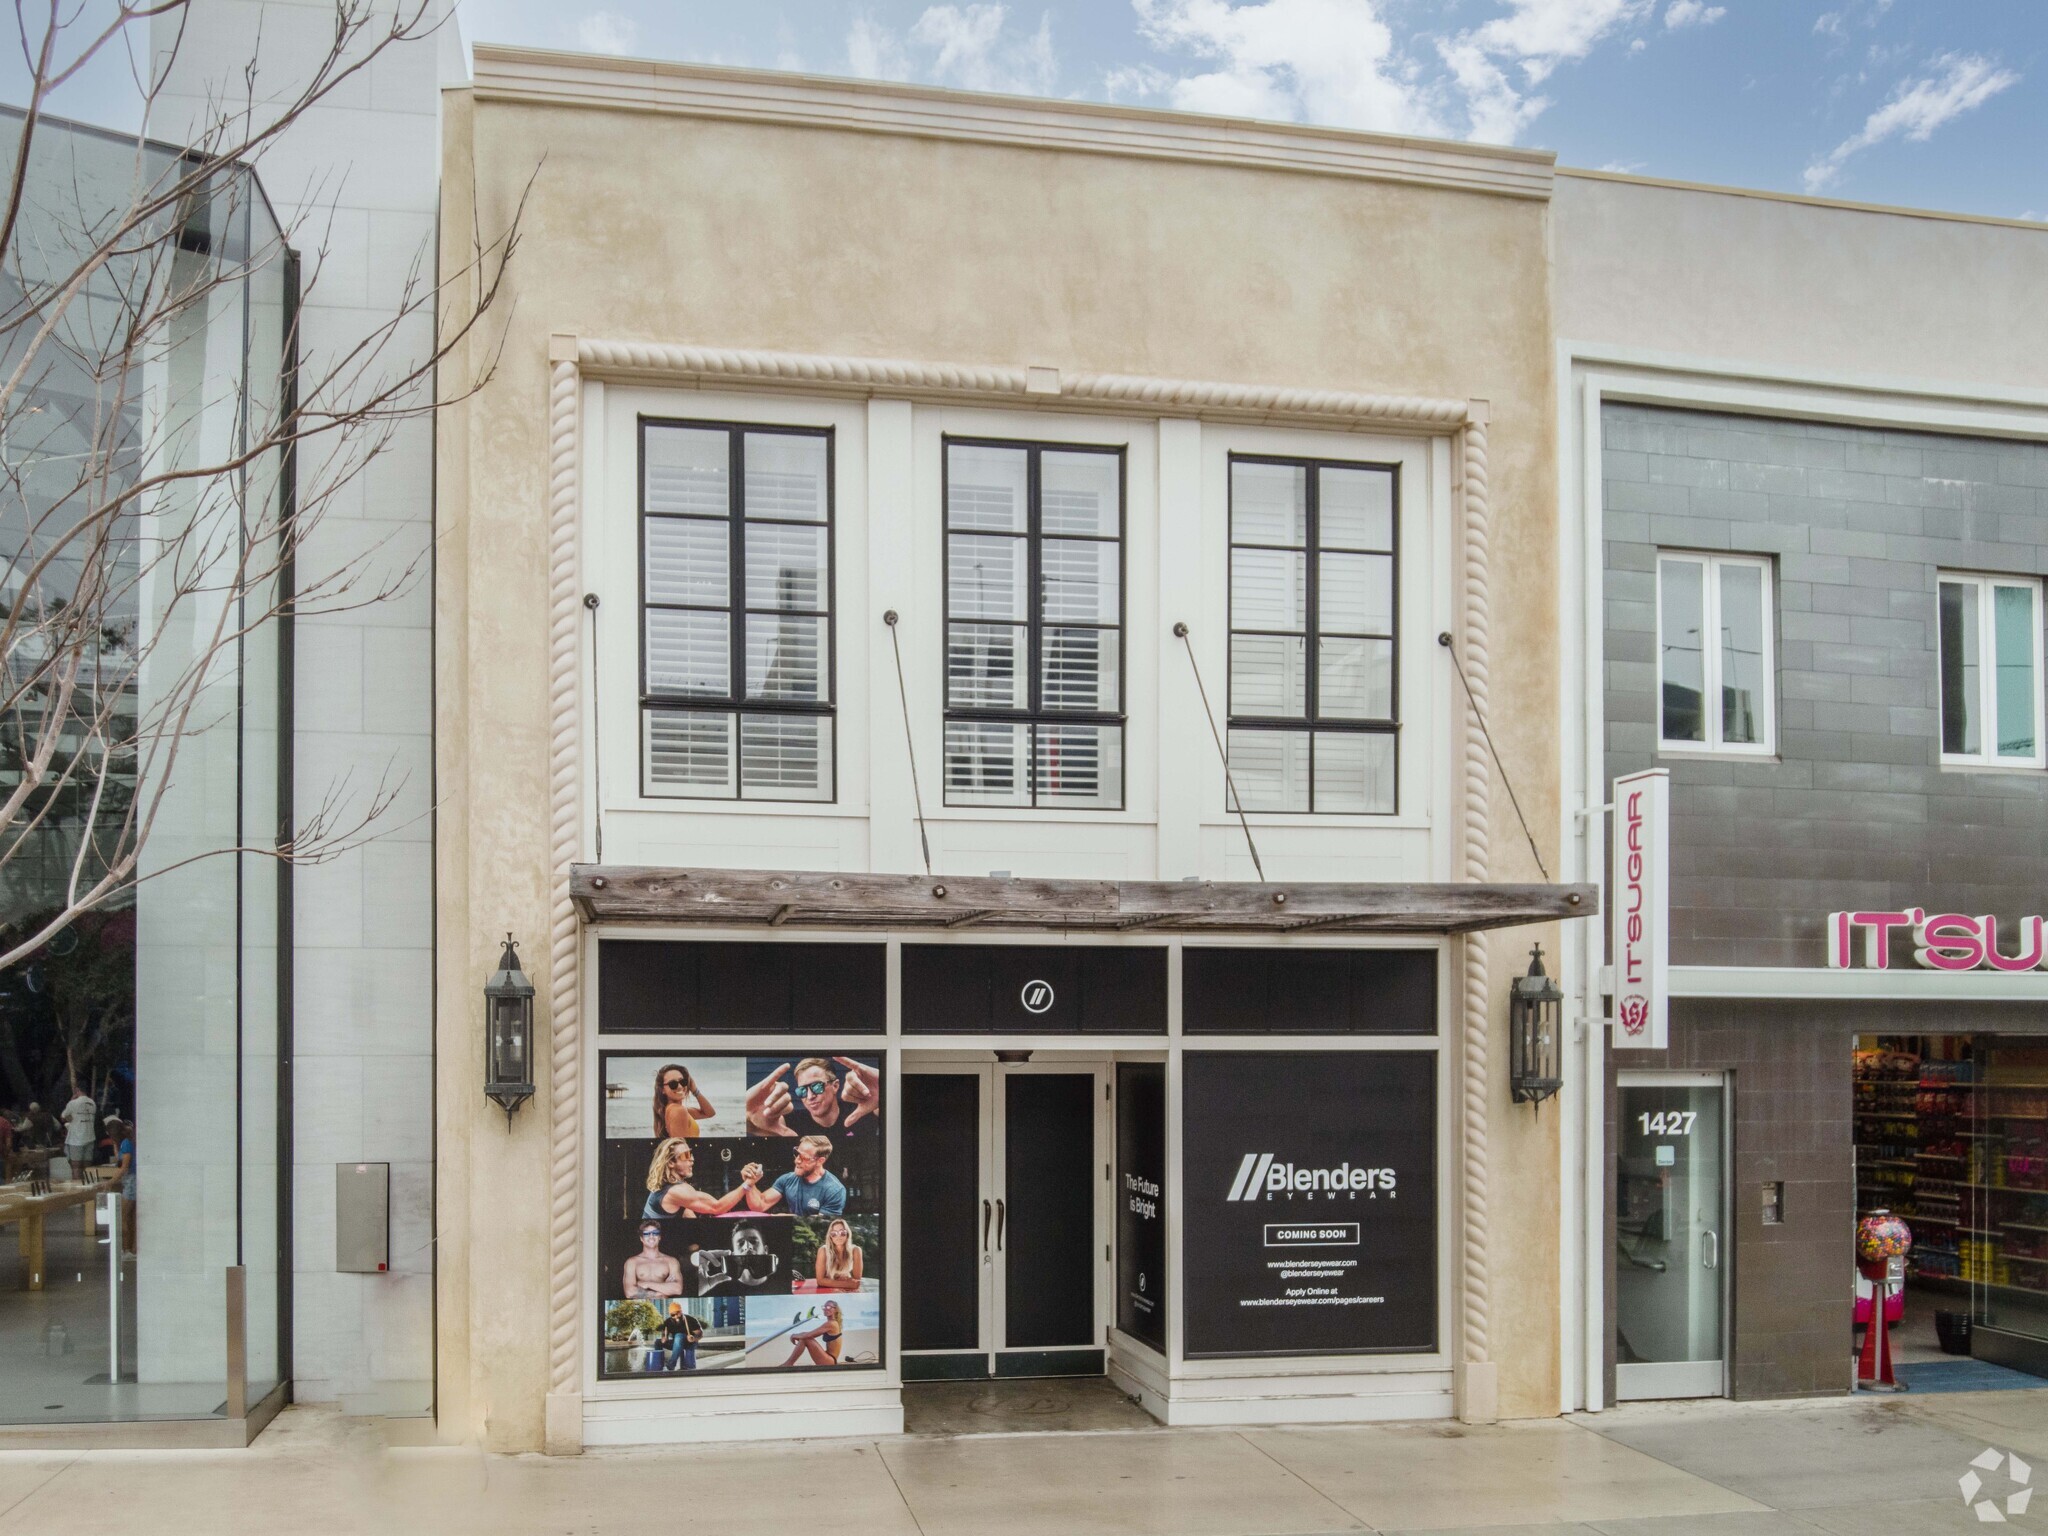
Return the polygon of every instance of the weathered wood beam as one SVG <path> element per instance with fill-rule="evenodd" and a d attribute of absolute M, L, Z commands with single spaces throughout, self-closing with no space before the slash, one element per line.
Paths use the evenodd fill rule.
<path fill-rule="evenodd" d="M 776 908 L 790 904 L 807 914 L 814 910 L 852 914 L 870 912 L 890 918 L 945 921 L 974 909 L 1023 914 L 1113 914 L 1117 905 L 1117 885 L 1101 881 L 767 871 L 683 870 L 655 867 L 578 865 L 572 873 L 571 892 L 587 912 L 601 912 L 608 918 L 683 921 L 757 913 L 762 921 Z"/>
<path fill-rule="evenodd" d="M 1250 883 L 1128 882 L 762 871 L 693 870 L 583 865 L 572 870 L 571 894 L 585 917 L 593 921 L 784 926 L 947 928 L 976 926 L 1087 931 L 1296 932 L 1454 933 L 1596 915 L 1599 892 L 1592 885 L 1440 883 Z"/>

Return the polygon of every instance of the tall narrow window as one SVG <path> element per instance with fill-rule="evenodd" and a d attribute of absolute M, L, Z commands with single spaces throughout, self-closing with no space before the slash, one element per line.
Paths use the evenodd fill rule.
<path fill-rule="evenodd" d="M 1230 467 L 1230 603 L 1229 774 L 1244 808 L 1249 811 L 1390 814 L 1397 809 L 1398 692 L 1397 688 L 1396 475 L 1392 467 L 1233 456 Z"/>
<path fill-rule="evenodd" d="M 2042 631 L 2039 581 L 2031 578 L 1943 575 L 1937 580 L 1941 702 L 1942 762 L 2041 767 L 2045 763 L 2041 725 Z"/>
<path fill-rule="evenodd" d="M 1770 563 L 1758 557 L 1666 553 L 1657 562 L 1659 742 L 1663 749 L 1761 755 L 1774 751 L 1774 668 Z"/>
<path fill-rule="evenodd" d="M 829 431 L 644 421 L 641 428 L 642 790 L 649 796 L 829 802 L 835 793 L 831 602 L 832 441 Z"/>
<path fill-rule="evenodd" d="M 946 640 L 945 800 L 950 805 L 1120 809 L 1123 797 L 1123 722 L 1121 637 L 1123 462 L 1121 450 L 948 439 L 945 448 L 947 610 Z"/>

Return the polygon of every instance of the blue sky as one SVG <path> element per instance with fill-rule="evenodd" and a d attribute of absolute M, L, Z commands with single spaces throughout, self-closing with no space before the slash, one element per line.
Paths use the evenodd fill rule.
<path fill-rule="evenodd" d="M 466 39 L 881 78 L 1512 143 L 1555 149 L 1566 165 L 2009 217 L 2048 218 L 2048 0 L 1049 0 L 930 4 L 925 0 L 459 0 Z M 59 98 L 58 110 L 117 125 L 132 120 L 134 88 L 125 66 L 107 59 Z M 0 48 L 0 99 L 19 101 L 24 70 L 16 49 Z M 91 11 L 108 0 L 68 0 Z"/>
<path fill-rule="evenodd" d="M 467 38 L 887 78 L 1519 143 L 1556 150 L 1567 165 L 2004 216 L 2040 216 L 2048 200 L 2048 2 L 2036 0 L 1072 0 L 931 4 L 918 0 L 713 0 L 463 0 Z"/>

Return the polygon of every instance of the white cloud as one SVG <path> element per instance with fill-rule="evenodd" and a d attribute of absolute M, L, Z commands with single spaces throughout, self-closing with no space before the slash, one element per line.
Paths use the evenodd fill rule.
<path fill-rule="evenodd" d="M 1648 17 L 1657 0 L 1508 0 L 1509 13 L 1438 43 L 1438 52 L 1467 98 L 1472 138 L 1511 143 L 1549 104 L 1548 98 L 1532 94 L 1562 62 L 1584 58 L 1607 37 Z"/>
<path fill-rule="evenodd" d="M 1892 7 L 1894 0 L 1870 0 L 1867 5 L 1859 4 L 1859 0 L 1849 0 L 1840 9 L 1820 14 L 1816 19 L 1812 29 L 1814 34 L 1842 38 L 1851 24 L 1860 24 L 1867 27 L 1874 26 Z"/>
<path fill-rule="evenodd" d="M 850 73 L 858 77 L 877 79 L 902 79 L 910 77 L 911 71 L 908 58 L 894 34 L 868 14 L 855 14 L 849 28 L 847 42 L 847 66 Z"/>
<path fill-rule="evenodd" d="M 1378 0 L 1264 0 L 1235 6 L 1224 0 L 1132 0 L 1141 34 L 1161 51 L 1186 53 L 1215 67 L 1175 78 L 1163 90 L 1173 106 L 1192 111 L 1310 121 L 1387 132 L 1437 134 L 1448 132 L 1430 88 L 1397 50 L 1392 32 L 1378 15 Z"/>
<path fill-rule="evenodd" d="M 1164 95 L 1171 89 L 1175 78 L 1155 65 L 1139 64 L 1108 70 L 1104 76 L 1104 91 L 1111 100 L 1143 100 Z"/>
<path fill-rule="evenodd" d="M 1705 5 L 1704 0 L 1671 0 L 1664 14 L 1664 23 L 1667 29 L 1675 30 L 1692 26 L 1710 26 L 1727 15 L 1726 7 Z"/>
<path fill-rule="evenodd" d="M 1836 180 L 1847 161 L 1859 152 L 1898 137 L 1922 143 L 1943 126 L 2017 83 L 2021 76 L 1985 56 L 1948 53 L 1930 59 L 1931 75 L 1901 81 L 1887 102 L 1868 117 L 1862 129 L 1807 166 L 1803 177 L 1807 193 L 1821 192 Z"/>
<path fill-rule="evenodd" d="M 635 21 L 616 12 L 598 10 L 581 19 L 577 28 L 578 44 L 584 51 L 622 55 L 631 53 L 637 43 L 638 29 Z"/>
<path fill-rule="evenodd" d="M 1049 94 L 1054 90 L 1058 72 L 1049 13 L 1042 14 L 1035 32 L 1012 31 L 1006 4 L 933 5 L 924 10 L 901 37 L 866 13 L 855 15 L 847 39 L 848 68 L 856 75 L 872 78 L 917 79 L 979 91 Z"/>

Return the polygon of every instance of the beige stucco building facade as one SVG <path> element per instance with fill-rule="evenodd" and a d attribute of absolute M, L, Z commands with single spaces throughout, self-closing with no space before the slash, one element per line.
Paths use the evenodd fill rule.
<path fill-rule="evenodd" d="M 883 1320 L 869 1373 L 618 1383 L 626 1321 L 606 1332 L 599 1181 L 616 1149 L 596 1120 L 614 1030 L 663 1031 L 600 1000 L 600 949 L 702 938 L 677 911 L 635 931 L 569 895 L 572 865 L 1103 882 L 1287 888 L 1549 883 L 1558 853 L 1557 427 L 1550 275 L 1552 168 L 1548 155 L 1074 105 L 478 47 L 473 85 L 445 97 L 444 271 L 516 223 L 520 242 L 502 297 L 462 359 L 497 358 L 487 384 L 443 415 L 437 476 L 439 1410 L 445 1434 L 509 1451 L 710 1433 L 887 1430 L 908 1353 L 899 1292 L 910 1134 L 891 1121 L 872 1289 Z M 1431 1027 L 1358 1057 L 1422 1059 L 1435 1086 L 1416 1156 L 1431 1170 L 1414 1342 L 1363 1356 L 1205 1360 L 1174 1311 L 1156 1349 L 1123 1331 L 1106 1203 L 1096 1363 L 1168 1420 L 1550 1415 L 1560 1408 L 1559 1121 L 1509 1101 L 1506 988 L 1553 925 L 1466 938 L 1453 922 L 1365 925 L 1339 914 L 1250 944 L 1287 954 L 1389 945 L 1424 958 Z M 688 716 L 693 768 L 674 770 L 660 681 L 673 658 L 647 609 L 655 483 L 640 471 L 649 431 L 830 441 L 824 681 L 810 686 L 829 765 L 790 803 L 755 803 L 753 746 L 715 760 L 735 716 Z M 1120 647 L 1115 690 L 1095 693 L 1088 785 L 1047 755 L 1058 724 L 1010 721 L 1032 791 L 969 753 L 960 628 L 960 453 L 993 442 L 993 454 L 1114 455 L 1122 470 L 1113 584 L 1092 618 Z M 1308 483 L 1322 535 L 1285 570 L 1317 569 L 1326 631 L 1345 602 L 1341 572 L 1368 572 L 1373 703 L 1346 715 L 1333 640 L 1252 635 L 1249 544 L 1250 464 Z M 1142 919 L 1107 938 L 1039 934 L 1038 943 L 1150 945 L 1170 971 L 1158 1028 L 1117 1020 L 1104 1041 L 997 1039 L 1111 1078 L 1131 1062 L 1163 1065 L 1175 1111 L 1199 1075 L 1184 966 L 1198 941 Z M 537 987 L 535 1101 L 509 1121 L 481 1093 L 482 985 L 509 930 Z M 877 1068 L 897 1094 L 918 1071 L 969 1062 L 971 1039 L 910 1040 L 909 941 L 884 920 L 888 986 Z M 1255 687 L 1289 688 L 1313 648 L 1330 730 L 1256 737 Z M 1356 556 L 1328 554 L 1358 474 L 1386 516 Z M 1180 1261 L 1203 1246 L 1175 1206 L 1166 1219 L 1168 1297 L 1193 1312 Z M 1525 836 L 1455 668 L 1462 664 L 1534 841 Z M 793 900 L 749 939 L 802 939 L 806 916 Z M 1197 1150 L 1169 1114 L 1168 1185 Z M 778 772 L 819 769 L 811 733 Z M 1283 1043 L 1341 1054 L 1374 1039 Z M 1033 610 L 1015 643 L 1058 619 Z M 1219 735 L 1246 783 L 1226 784 Z"/>

